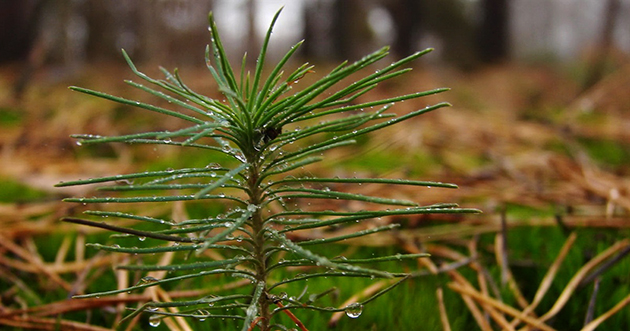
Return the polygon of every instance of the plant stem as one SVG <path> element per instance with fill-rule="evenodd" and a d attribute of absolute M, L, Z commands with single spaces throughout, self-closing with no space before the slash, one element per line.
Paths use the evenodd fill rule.
<path fill-rule="evenodd" d="M 264 293 L 259 300 L 259 314 L 261 325 L 261 330 L 266 331 L 269 329 L 270 318 L 269 303 L 266 285 L 267 273 L 266 260 L 264 251 L 265 241 L 263 219 L 261 209 L 257 208 L 251 218 L 253 239 L 253 255 L 257 262 L 256 269 L 256 277 L 258 281 L 265 284 Z M 249 170 L 248 186 L 249 190 L 249 203 L 258 207 L 262 205 L 262 191 L 258 184 L 259 174 L 261 168 L 259 163 L 252 160 Z M 254 158 L 258 157 L 254 154 Z"/>

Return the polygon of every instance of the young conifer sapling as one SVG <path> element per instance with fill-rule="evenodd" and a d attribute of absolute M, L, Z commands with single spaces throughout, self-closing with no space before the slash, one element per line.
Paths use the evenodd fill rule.
<path fill-rule="evenodd" d="M 162 69 L 166 79 L 154 79 L 139 71 L 124 50 L 125 60 L 142 82 L 126 81 L 133 87 L 166 100 L 171 107 L 167 108 L 79 87 L 70 89 L 125 105 L 151 111 L 181 123 L 181 129 L 173 131 L 154 131 L 115 136 L 74 135 L 82 145 L 107 143 L 152 144 L 205 151 L 212 162 L 206 166 L 148 171 L 60 183 L 56 186 L 100 184 L 99 190 L 111 192 L 104 197 L 69 198 L 65 201 L 87 204 L 144 204 L 181 201 L 219 203 L 230 207 L 223 212 L 177 222 L 166 217 L 156 217 L 128 211 L 88 210 L 86 218 L 65 217 L 63 221 L 106 229 L 117 233 L 116 244 L 92 243 L 87 245 L 102 251 L 146 256 L 151 263 L 135 263 L 116 267 L 144 274 L 168 271 L 163 279 L 144 275 L 136 285 L 123 289 L 79 295 L 74 298 L 94 298 L 157 286 L 171 288 L 181 282 L 214 280 L 221 276 L 246 280 L 250 289 L 229 294 L 214 294 L 193 299 L 149 302 L 131 310 L 122 323 L 141 313 L 148 313 L 150 325 L 157 326 L 164 317 L 181 316 L 206 320 L 215 319 L 232 320 L 243 330 L 308 329 L 299 319 L 299 310 L 308 309 L 329 312 L 345 311 L 349 317 L 358 317 L 366 304 L 392 289 L 410 276 L 406 273 L 389 272 L 378 268 L 378 262 L 412 260 L 428 256 L 424 254 L 399 254 L 363 259 L 328 256 L 324 245 L 398 228 L 399 224 L 384 225 L 329 238 L 298 240 L 303 231 L 341 227 L 380 217 L 441 213 L 478 213 L 475 209 L 460 208 L 453 202 L 422 206 L 412 201 L 345 192 L 334 189 L 339 186 L 370 184 L 389 186 L 418 186 L 456 188 L 453 184 L 405 179 L 317 177 L 305 174 L 305 167 L 322 160 L 326 151 L 355 143 L 355 138 L 449 105 L 440 103 L 399 116 L 386 112 L 398 102 L 435 94 L 448 90 L 442 88 L 365 102 L 358 99 L 381 83 L 412 70 L 404 66 L 431 51 L 430 49 L 413 54 L 339 88 L 341 81 L 387 57 L 389 48 L 382 48 L 353 63 L 344 62 L 313 83 L 298 90 L 294 83 L 314 70 L 308 63 L 286 72 L 284 68 L 303 42 L 295 44 L 267 74 L 266 55 L 273 27 L 281 11 L 274 16 L 264 39 L 253 73 L 247 72 L 245 56 L 238 73 L 230 65 L 213 18 L 210 13 L 211 44 L 206 48 L 206 65 L 223 98 L 215 99 L 196 92 L 184 84 L 178 73 Z M 398 280 L 368 298 L 345 307 L 331 307 L 320 302 L 332 291 L 312 292 L 305 285 L 308 280 L 335 277 L 382 278 Z M 372 208 L 350 211 L 301 209 L 288 202 L 320 199 L 357 201 Z M 174 254 L 178 256 L 165 265 L 155 262 L 154 254 Z M 301 293 L 284 294 L 284 288 L 295 283 L 304 284 Z M 116 225 L 116 220 L 132 220 L 143 224 L 142 228 Z M 153 243 L 141 248 L 123 238 L 130 237 Z M 307 271 L 287 277 L 289 267 L 300 267 Z M 283 325 L 277 315 L 289 316 L 292 325 Z M 217 251 L 223 259 L 209 259 L 208 250 Z"/>

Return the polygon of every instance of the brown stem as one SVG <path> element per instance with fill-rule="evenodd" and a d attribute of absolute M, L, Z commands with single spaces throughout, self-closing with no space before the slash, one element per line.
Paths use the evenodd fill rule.
<path fill-rule="evenodd" d="M 291 320 L 303 331 L 308 331 L 308 330 L 305 326 L 292 312 L 288 310 L 284 310 L 283 312 L 287 315 L 288 315 Z M 277 301 L 276 304 L 278 307 L 282 308 L 285 306 L 279 301 Z"/>

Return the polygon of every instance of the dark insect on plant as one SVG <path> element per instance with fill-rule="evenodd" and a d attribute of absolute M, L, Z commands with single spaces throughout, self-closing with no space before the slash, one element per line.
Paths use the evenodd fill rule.
<path fill-rule="evenodd" d="M 216 279 L 221 276 L 247 280 L 251 290 L 227 295 L 210 295 L 191 300 L 148 302 L 130 313 L 124 321 L 141 313 L 149 314 L 150 325 L 157 325 L 164 317 L 179 316 L 206 319 L 232 319 L 244 330 L 289 330 L 274 316 L 285 314 L 303 331 L 307 328 L 299 320 L 299 308 L 330 312 L 345 311 L 350 318 L 360 315 L 364 305 L 392 289 L 410 276 L 406 273 L 395 273 L 368 267 L 386 261 L 412 260 L 428 256 L 424 254 L 401 254 L 363 259 L 326 256 L 324 245 L 398 228 L 398 224 L 383 225 L 329 238 L 298 240 L 306 230 L 336 228 L 379 217 L 440 213 L 477 213 L 474 209 L 459 208 L 456 204 L 448 203 L 420 206 L 412 201 L 371 196 L 335 190 L 335 186 L 367 183 L 392 186 L 402 185 L 456 188 L 453 184 L 402 179 L 318 177 L 303 174 L 302 168 L 322 160 L 325 151 L 355 143 L 355 137 L 387 127 L 449 105 L 440 103 L 400 116 L 386 112 L 397 102 L 447 91 L 443 88 L 366 102 L 357 102 L 358 98 L 376 87 L 378 83 L 401 75 L 411 70 L 403 66 L 431 51 L 426 50 L 409 56 L 338 89 L 333 89 L 340 81 L 386 57 L 389 49 L 383 48 L 353 63 L 344 62 L 312 84 L 292 93 L 293 83 L 312 70 L 313 65 L 303 64 L 287 74 L 282 70 L 302 42 L 293 46 L 264 79 L 263 72 L 269 39 L 280 10 L 274 18 L 264 40 L 253 74 L 245 71 L 245 57 L 238 77 L 228 61 L 212 16 L 210 15 L 211 44 L 206 51 L 206 64 L 224 99 L 219 100 L 197 93 L 183 83 L 177 71 L 173 73 L 163 70 L 165 80 L 151 78 L 138 70 L 127 55 L 123 54 L 133 72 L 149 85 L 128 81 L 129 85 L 165 100 L 178 110 L 169 109 L 79 87 L 70 89 L 116 102 L 159 113 L 181 122 L 184 128 L 174 131 L 155 131 L 116 136 L 74 135 L 82 145 L 102 143 L 155 144 L 190 148 L 207 151 L 209 160 L 222 153 L 229 160 L 204 167 L 149 171 L 61 183 L 57 186 L 104 184 L 99 190 L 113 192 L 108 197 L 69 198 L 65 201 L 80 203 L 114 204 L 189 201 L 217 201 L 230 208 L 223 212 L 180 221 L 125 211 L 93 210 L 84 212 L 92 218 L 63 218 L 64 221 L 116 231 L 117 237 L 152 238 L 153 246 L 137 248 L 133 243 L 128 245 L 92 243 L 88 246 L 104 251 L 147 256 L 143 263 L 116 266 L 145 275 L 136 285 L 123 289 L 80 295 L 74 298 L 93 298 L 157 286 L 166 287 L 196 279 Z M 396 282 L 368 298 L 345 307 L 333 308 L 319 302 L 332 291 L 310 293 L 307 286 L 300 295 L 286 295 L 281 292 L 290 285 L 314 279 L 336 277 L 399 278 Z M 286 203 L 307 199 L 351 200 L 371 205 L 370 209 L 345 211 L 300 209 Z M 181 254 L 169 264 L 151 263 L 155 253 Z M 113 225 L 113 219 L 145 223 L 142 229 Z M 299 267 L 307 272 L 281 279 L 291 267 Z M 220 259 L 209 259 L 209 250 L 219 253 Z M 152 276 L 166 271 L 162 279 Z"/>
<path fill-rule="evenodd" d="M 270 127 L 268 127 L 263 129 L 263 143 L 267 143 L 279 136 L 282 132 L 282 128 Z"/>

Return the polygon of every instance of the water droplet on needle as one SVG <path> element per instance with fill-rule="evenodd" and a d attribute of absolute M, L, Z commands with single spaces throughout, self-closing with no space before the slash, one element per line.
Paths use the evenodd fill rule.
<path fill-rule="evenodd" d="M 345 308 L 345 312 L 348 317 L 353 318 L 357 318 L 362 314 L 363 310 L 363 305 L 359 303 L 352 303 Z"/>

